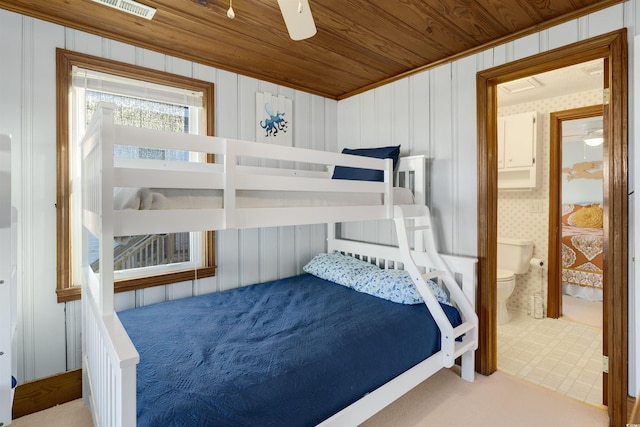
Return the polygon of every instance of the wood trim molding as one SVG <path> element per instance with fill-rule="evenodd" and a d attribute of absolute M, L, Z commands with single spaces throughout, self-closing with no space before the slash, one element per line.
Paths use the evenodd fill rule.
<path fill-rule="evenodd" d="M 156 276 L 152 276 L 116 281 L 114 287 L 114 292 L 117 293 L 157 286 L 164 285 L 202 278 L 214 276 L 215 272 L 215 266 L 211 267 L 205 267 L 195 270 L 187 270 L 166 274 Z"/>
<path fill-rule="evenodd" d="M 56 239 L 57 269 L 56 276 L 56 293 L 59 304 L 81 298 L 81 289 L 73 284 L 71 248 L 71 198 L 69 136 L 69 89 L 71 85 L 71 71 L 74 66 L 163 85 L 168 85 L 203 93 L 203 113 L 208 136 L 215 136 L 214 91 L 214 84 L 209 82 L 103 58 L 58 48 L 56 54 L 57 101 L 56 105 L 57 135 L 56 146 L 57 150 Z M 116 292 L 121 292 L 206 277 L 215 276 L 215 252 L 214 231 L 207 231 L 204 239 L 204 266 L 195 271 L 191 270 L 166 275 L 124 280 L 116 283 Z M 213 155 L 207 154 L 207 161 L 211 162 L 215 160 Z"/>
<path fill-rule="evenodd" d="M 561 257 L 561 212 L 562 196 L 560 183 L 562 178 L 562 121 L 591 117 L 602 116 L 603 112 L 602 104 L 580 108 L 550 113 L 550 172 L 549 181 L 550 185 L 549 192 L 549 227 L 548 250 L 548 282 L 547 317 L 557 318 L 562 314 Z"/>
<path fill-rule="evenodd" d="M 497 287 L 487 285 L 496 282 L 497 260 L 497 240 L 488 230 L 497 230 L 497 184 L 498 180 L 497 171 L 497 85 L 488 83 L 490 82 L 479 73 L 477 79 L 477 111 L 484 114 L 478 113 L 477 127 L 478 137 L 478 224 L 478 284 L 476 305 L 479 319 L 479 340 L 476 361 L 476 370 L 483 375 L 488 375 L 497 370 L 497 319 L 495 307 L 497 296 Z M 491 145 L 486 141 L 492 141 Z"/>
<path fill-rule="evenodd" d="M 625 425 L 627 413 L 628 360 L 628 259 L 627 176 L 628 145 L 627 28 L 612 32 L 480 72 L 477 77 L 478 169 L 478 255 L 479 260 L 478 293 L 478 311 L 480 322 L 479 348 L 477 354 L 477 371 L 483 374 L 490 374 L 497 369 L 497 343 L 495 339 L 496 274 L 495 259 L 497 255 L 495 231 L 497 227 L 496 181 L 497 169 L 497 133 L 495 127 L 497 121 L 496 92 L 498 84 L 563 67 L 601 58 L 608 60 L 609 69 L 605 75 L 609 83 L 610 91 L 608 110 L 609 118 L 606 131 L 609 136 L 609 144 L 605 151 L 609 165 L 604 171 L 605 191 L 604 201 L 607 245 L 605 251 L 605 261 L 608 267 L 605 276 L 605 281 L 611 289 L 607 303 L 608 311 L 606 321 L 609 355 L 609 369 L 608 406 L 610 426 Z"/>
<path fill-rule="evenodd" d="M 605 206 L 605 240 L 606 244 L 604 286 L 609 286 L 605 302 L 608 312 L 605 322 L 608 336 L 609 378 L 608 400 L 610 421 L 611 425 L 624 425 L 626 420 L 626 401 L 628 386 L 628 78 L 627 29 L 618 32 L 616 37 L 610 43 L 608 59 L 609 104 L 604 107 L 606 128 L 605 133 L 610 136 L 605 147 L 605 163 L 610 165 L 604 170 Z"/>
<path fill-rule="evenodd" d="M 174 273 L 130 279 L 120 280 L 115 282 L 114 289 L 114 293 L 126 292 L 134 290 L 157 286 L 167 285 L 192 280 L 215 276 L 216 266 L 212 266 L 174 272 Z M 81 299 L 82 290 L 80 286 L 73 286 L 73 287 L 57 290 L 57 294 L 58 302 L 67 302 Z M 211 262 L 215 262 L 212 255 L 209 257 Z"/>
<path fill-rule="evenodd" d="M 69 127 L 69 91 L 71 75 L 70 71 L 72 66 L 70 58 L 59 49 L 56 53 L 56 184 L 56 267 L 56 291 L 71 288 L 72 282 L 71 269 L 72 261 L 70 252 L 71 208 L 67 195 L 71 192 L 70 173 L 70 154 L 68 150 L 68 136 L 66 132 Z"/>
<path fill-rule="evenodd" d="M 57 405 L 81 398 L 82 396 L 82 369 L 69 371 L 56 375 L 17 386 L 13 405 L 12 418 L 16 419 L 23 416 L 50 408 Z"/>

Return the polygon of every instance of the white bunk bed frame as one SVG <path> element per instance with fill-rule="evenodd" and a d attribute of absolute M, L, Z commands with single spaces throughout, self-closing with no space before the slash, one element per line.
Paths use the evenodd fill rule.
<path fill-rule="evenodd" d="M 158 132 L 113 124 L 113 106 L 103 105 L 96 113 L 82 143 L 82 200 L 84 233 L 83 268 L 86 281 L 83 288 L 83 398 L 91 408 L 95 426 L 136 426 L 136 367 L 140 357 L 114 311 L 113 244 L 114 236 L 323 223 L 328 223 L 328 251 L 338 251 L 375 263 L 384 268 L 403 268 L 409 271 L 441 332 L 441 350 L 432 356 L 321 423 L 322 426 L 359 424 L 444 367 L 452 367 L 457 357 L 461 357 L 461 377 L 469 381 L 474 379 L 474 353 L 477 348 L 478 319 L 474 309 L 477 259 L 439 255 L 435 248 L 429 211 L 424 204 L 424 158 L 419 156 L 403 159 L 401 164 L 415 173 L 417 205 L 393 206 L 393 161 L 214 137 Z M 113 211 L 113 187 L 143 187 L 223 190 L 224 207 L 207 209 L 139 210 Z M 372 193 L 384 197 L 380 206 L 251 208 L 236 208 L 236 194 L 241 190 Z M 394 219 L 399 247 L 344 240 L 336 237 L 334 222 Z M 113 159 L 114 143 L 151 148 L 185 150 L 215 154 L 219 164 L 185 163 L 145 160 Z M 327 168 L 335 165 L 384 170 L 384 182 L 332 180 Z M 431 277 L 446 288 L 461 313 L 463 323 L 454 329 L 425 282 Z M 322 171 L 237 165 L 240 158 L 259 158 L 263 162 L 278 161 L 322 165 Z M 88 265 L 86 247 L 87 231 L 99 239 L 100 274 L 96 275 Z"/>

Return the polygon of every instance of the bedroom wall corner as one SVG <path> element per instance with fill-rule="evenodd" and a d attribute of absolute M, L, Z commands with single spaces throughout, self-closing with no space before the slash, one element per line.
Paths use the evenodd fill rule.
<path fill-rule="evenodd" d="M 475 75 L 477 68 L 477 56 L 471 56 L 462 60 L 442 65 L 416 74 L 395 83 L 374 89 L 338 102 L 338 149 L 373 147 L 401 144 L 401 155 L 426 155 L 428 164 L 426 204 L 430 207 L 437 233 L 436 238 L 439 250 L 445 253 L 466 256 L 477 256 L 476 190 Z M 383 233 L 362 226 L 358 229 L 351 228 L 349 238 L 360 239 L 369 238 L 375 241 Z"/>

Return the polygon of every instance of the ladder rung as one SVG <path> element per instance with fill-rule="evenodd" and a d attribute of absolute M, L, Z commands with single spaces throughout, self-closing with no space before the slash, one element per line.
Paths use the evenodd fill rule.
<path fill-rule="evenodd" d="M 469 322 L 465 322 L 460 325 L 454 328 L 454 338 L 456 338 L 464 334 L 474 328 L 475 326 L 473 323 Z"/>
<path fill-rule="evenodd" d="M 455 343 L 454 348 L 454 358 L 456 358 L 460 356 L 470 350 L 473 350 L 476 344 L 476 341 L 472 340 L 468 340 L 470 341 L 457 342 Z"/>

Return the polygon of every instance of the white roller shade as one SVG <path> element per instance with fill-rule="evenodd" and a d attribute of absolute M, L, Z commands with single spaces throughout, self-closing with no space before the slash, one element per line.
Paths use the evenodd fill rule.
<path fill-rule="evenodd" d="M 94 91 L 127 96 L 131 97 L 176 105 L 180 105 L 192 107 L 203 107 L 203 96 L 202 92 L 197 92 L 185 89 L 170 87 L 133 79 L 112 75 L 91 70 L 83 69 L 73 66 L 73 87 L 83 88 Z"/>

